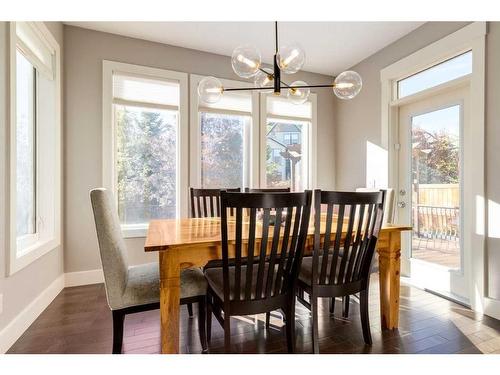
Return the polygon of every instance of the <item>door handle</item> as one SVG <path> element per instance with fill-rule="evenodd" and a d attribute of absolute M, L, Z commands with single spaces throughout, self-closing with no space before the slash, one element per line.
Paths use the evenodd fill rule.
<path fill-rule="evenodd" d="M 398 207 L 400 208 L 404 208 L 406 207 L 406 203 L 403 201 L 401 201 L 397 203 Z"/>

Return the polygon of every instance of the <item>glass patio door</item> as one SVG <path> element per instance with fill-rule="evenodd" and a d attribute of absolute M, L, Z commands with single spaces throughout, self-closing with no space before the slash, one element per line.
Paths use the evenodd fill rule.
<path fill-rule="evenodd" d="M 397 192 L 399 222 L 411 223 L 413 231 L 407 234 L 403 244 L 403 272 L 409 275 L 414 283 L 428 289 L 466 303 L 468 299 L 467 280 L 469 269 L 463 241 L 463 218 L 465 214 L 463 208 L 463 130 L 467 123 L 468 87 L 457 88 L 403 105 L 399 107 L 399 188 Z"/>

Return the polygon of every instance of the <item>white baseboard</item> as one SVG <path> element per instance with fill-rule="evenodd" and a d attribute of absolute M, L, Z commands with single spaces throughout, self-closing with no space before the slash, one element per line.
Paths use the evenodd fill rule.
<path fill-rule="evenodd" d="M 0 353 L 5 353 L 48 306 L 61 291 L 65 286 L 65 278 L 63 273 L 55 280 L 15 317 L 4 329 L 0 331 Z"/>
<path fill-rule="evenodd" d="M 500 300 L 496 300 L 489 298 L 486 297 L 484 300 L 484 313 L 489 316 L 498 319 L 500 319 Z"/>
<path fill-rule="evenodd" d="M 95 270 L 67 273 L 61 275 L 55 280 L 27 306 L 6 326 L 0 332 L 0 354 L 5 353 L 18 339 L 25 331 L 48 306 L 61 291 L 63 288 L 68 287 L 83 285 L 95 284 L 104 282 L 102 269 L 95 269 Z"/>
<path fill-rule="evenodd" d="M 94 270 L 66 273 L 65 276 L 65 287 L 70 287 L 84 285 L 96 284 L 104 282 L 104 278 L 102 269 L 94 269 Z"/>

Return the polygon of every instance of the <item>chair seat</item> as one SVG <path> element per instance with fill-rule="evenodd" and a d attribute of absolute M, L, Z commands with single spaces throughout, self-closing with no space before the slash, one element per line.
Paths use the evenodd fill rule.
<path fill-rule="evenodd" d="M 217 268 L 211 268 L 205 269 L 205 276 L 208 283 L 212 290 L 214 291 L 221 301 L 224 301 L 223 276 L 223 268 L 219 267 Z M 235 267 L 229 267 L 230 300 L 233 300 L 235 295 Z M 254 299 L 255 297 L 258 269 L 258 264 L 254 264 L 253 267 L 251 285 L 251 298 Z M 244 295 L 246 287 L 246 278 L 247 266 L 241 266 L 241 293 L 240 298 L 245 299 Z M 267 274 L 269 266 L 267 262 L 264 267 L 264 274 L 267 279 Z M 274 272 L 273 278 L 276 279 L 276 272 Z M 263 286 L 263 291 L 266 286 L 264 281 Z"/>
<path fill-rule="evenodd" d="M 180 292 L 180 299 L 189 298 L 200 296 L 205 296 L 207 289 L 207 283 L 202 270 L 199 268 L 190 268 L 181 270 L 181 275 L 180 279 L 181 283 Z"/>
<path fill-rule="evenodd" d="M 311 285 L 312 272 L 312 268 L 313 256 L 303 257 L 299 276 L 299 280 L 307 285 Z M 329 280 L 331 264 L 330 265 L 331 257 L 329 257 L 328 260 L 326 280 Z M 318 261 L 318 267 L 321 267 L 323 256 L 319 256 Z M 341 256 L 339 255 L 337 266 L 337 272 L 340 267 Z M 318 274 L 320 273 L 320 269 L 318 269 Z M 341 250 L 340 255 L 343 253 Z"/>
<path fill-rule="evenodd" d="M 128 274 L 127 283 L 123 297 L 124 307 L 154 303 L 159 302 L 159 269 L 157 262 L 128 267 Z M 181 271 L 180 279 L 181 283 L 180 294 L 181 299 L 205 295 L 206 293 L 206 282 L 202 271 L 198 268 L 190 268 Z"/>

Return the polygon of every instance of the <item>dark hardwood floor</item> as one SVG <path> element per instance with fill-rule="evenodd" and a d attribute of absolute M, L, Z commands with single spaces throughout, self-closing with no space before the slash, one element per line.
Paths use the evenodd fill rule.
<path fill-rule="evenodd" d="M 378 298 L 378 284 L 375 275 L 371 284 L 370 313 L 373 346 L 364 346 L 357 302 L 351 299 L 350 315 L 348 319 L 341 318 L 341 303 L 337 300 L 334 318 L 330 316 L 326 299 L 321 306 L 319 325 L 320 349 L 322 353 L 500 353 L 500 321 L 484 316 L 478 316 L 468 309 L 457 304 L 410 286 L 401 285 L 400 328 L 396 331 L 381 331 Z M 10 349 L 7 353 L 111 353 L 112 327 L 111 314 L 107 305 L 103 284 L 65 288 Z M 273 313 L 271 330 L 266 330 L 264 326 L 265 316 L 232 318 L 232 336 L 233 352 L 248 353 L 286 353 L 286 343 L 280 314 Z M 158 353 L 160 349 L 159 311 L 152 311 L 126 316 L 123 353 Z M 186 307 L 181 306 L 181 353 L 201 353 L 197 329 L 196 316 L 189 320 Z M 312 352 L 309 312 L 297 303 L 297 353 L 308 353 Z M 214 318 L 210 353 L 223 353 L 223 331 Z"/>

